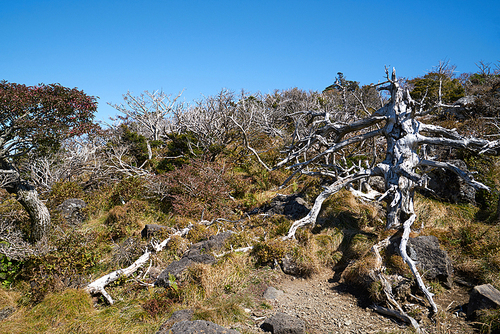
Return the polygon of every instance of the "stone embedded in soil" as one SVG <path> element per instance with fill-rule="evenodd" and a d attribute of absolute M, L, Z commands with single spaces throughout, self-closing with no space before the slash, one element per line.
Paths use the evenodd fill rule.
<path fill-rule="evenodd" d="M 263 330 L 271 332 L 274 334 L 301 334 L 305 333 L 305 322 L 299 318 L 288 315 L 284 313 L 278 312 L 270 318 L 266 319 L 261 326 Z"/>
<path fill-rule="evenodd" d="M 275 288 L 270 286 L 271 287 L 268 287 L 264 293 L 263 297 L 268 300 L 272 300 L 276 299 L 280 296 L 284 294 L 284 292 Z"/>
<path fill-rule="evenodd" d="M 467 310 L 467 318 L 474 318 L 476 311 L 484 309 L 493 309 L 500 308 L 500 291 L 495 288 L 490 284 L 483 284 L 485 285 L 475 286 L 471 293 Z"/>

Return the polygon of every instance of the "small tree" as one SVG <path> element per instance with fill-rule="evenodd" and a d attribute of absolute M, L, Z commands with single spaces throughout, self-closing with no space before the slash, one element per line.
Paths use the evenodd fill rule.
<path fill-rule="evenodd" d="M 17 195 L 17 199 L 27 211 L 31 220 L 31 239 L 35 241 L 42 239 L 48 231 L 50 226 L 50 217 L 47 207 L 39 200 L 37 190 L 22 176 L 18 165 L 28 153 L 41 157 L 58 149 L 64 139 L 83 134 L 93 128 L 92 120 L 97 107 L 96 99 L 75 88 L 71 89 L 57 84 L 30 86 L 0 81 L 0 168 L 1 186 L 9 192 Z"/>
<path fill-rule="evenodd" d="M 109 103 L 109 105 L 127 116 L 118 118 L 123 119 L 129 118 L 136 123 L 138 133 L 144 136 L 149 140 L 157 141 L 168 132 L 168 117 L 172 118 L 184 108 L 184 105 L 178 101 L 182 94 L 182 92 L 172 99 L 170 95 L 168 95 L 161 91 L 152 92 L 146 91 L 138 96 L 134 96 L 131 92 L 127 92 L 123 97 L 125 103 L 119 104 L 113 104 Z"/>

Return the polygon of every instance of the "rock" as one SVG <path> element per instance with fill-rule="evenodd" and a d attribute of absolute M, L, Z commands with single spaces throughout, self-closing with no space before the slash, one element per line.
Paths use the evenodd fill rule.
<path fill-rule="evenodd" d="M 291 219 L 296 220 L 302 218 L 308 214 L 310 210 L 310 206 L 308 204 L 305 200 L 297 195 L 279 195 L 272 199 L 270 203 L 259 209 L 254 213 L 263 213 L 271 215 L 276 214 L 284 215 Z"/>
<path fill-rule="evenodd" d="M 168 333 L 175 334 L 202 334 L 241 334 L 235 330 L 227 329 L 212 322 L 201 320 L 197 320 L 195 321 L 184 321 L 178 322 L 173 325 Z"/>
<path fill-rule="evenodd" d="M 192 264 L 195 262 L 186 257 L 184 257 L 177 261 L 174 261 L 167 266 L 161 273 L 157 278 L 154 284 L 157 286 L 164 287 L 166 288 L 170 286 L 169 281 L 170 275 L 173 275 L 176 279 L 180 278 L 182 273 Z"/>
<path fill-rule="evenodd" d="M 62 217 L 72 226 L 77 226 L 82 224 L 86 217 L 82 210 L 82 209 L 86 207 L 87 205 L 84 200 L 73 198 L 66 200 L 56 208 L 61 212 Z"/>
<path fill-rule="evenodd" d="M 183 309 L 185 310 L 179 310 L 174 312 L 169 319 L 164 322 L 160 327 L 156 334 L 168 334 L 171 327 L 176 323 L 182 321 L 191 321 L 194 313 L 192 310 L 188 309 Z"/>
<path fill-rule="evenodd" d="M 458 120 L 462 121 L 473 116 L 473 105 L 476 100 L 477 96 L 464 96 L 453 103 L 453 107 L 445 109 L 444 112 L 445 113 L 457 118 Z"/>
<path fill-rule="evenodd" d="M 0 309 L 0 321 L 1 321 L 7 318 L 16 311 L 16 308 L 12 307 L 13 306 L 9 306 L 2 309 Z"/>
<path fill-rule="evenodd" d="M 305 322 L 297 317 L 293 317 L 283 313 L 277 313 L 271 317 L 265 320 L 261 327 L 265 331 L 271 332 L 274 334 L 301 334 L 305 333 Z"/>
<path fill-rule="evenodd" d="M 409 238 L 407 246 L 407 252 L 410 257 L 413 260 L 417 262 L 417 266 L 421 273 L 427 278 L 432 280 L 437 279 L 444 283 L 446 287 L 451 288 L 453 283 L 453 266 L 451 260 L 446 252 L 440 248 L 438 239 L 434 236 L 419 236 L 415 238 Z"/>
<path fill-rule="evenodd" d="M 213 251 L 217 251 L 221 250 L 224 245 L 225 241 L 234 233 L 230 231 L 226 231 L 213 236 L 209 237 L 209 239 L 196 244 L 191 247 L 194 248 L 199 248 L 200 250 Z"/>
<path fill-rule="evenodd" d="M 202 253 L 198 250 L 189 250 L 185 257 L 194 262 L 208 264 L 212 264 L 216 262 L 216 258 L 212 255 L 207 253 Z"/>
<path fill-rule="evenodd" d="M 491 309 L 500 308 L 500 291 L 495 288 L 490 284 L 486 284 L 474 287 L 470 295 L 469 302 L 467 310 L 467 318 L 474 318 L 476 310 Z"/>
<path fill-rule="evenodd" d="M 284 292 L 273 287 L 268 287 L 264 293 L 263 296 L 264 299 L 271 300 L 276 299 L 280 296 L 284 294 Z"/>
<path fill-rule="evenodd" d="M 292 257 L 291 255 L 287 254 L 282 259 L 281 263 L 281 267 L 284 273 L 290 275 L 298 276 L 300 273 L 300 268 Z"/>
<path fill-rule="evenodd" d="M 407 245 L 407 253 L 410 258 L 416 262 L 416 265 L 422 275 L 431 280 L 437 279 L 443 283 L 446 287 L 451 288 L 453 283 L 453 266 L 451 260 L 446 252 L 440 248 L 438 239 L 434 236 L 419 236 L 415 238 L 409 238 Z M 398 238 L 393 241 L 389 251 L 399 254 L 399 245 L 401 238 Z"/>
<path fill-rule="evenodd" d="M 141 237 L 145 239 L 149 238 L 155 235 L 168 228 L 168 227 L 155 224 L 146 224 L 142 231 L 141 232 Z"/>
<path fill-rule="evenodd" d="M 155 282 L 155 285 L 163 287 L 169 287 L 169 277 L 171 273 L 178 280 L 181 276 L 181 275 L 188 267 L 194 263 L 212 264 L 216 262 L 216 258 L 207 252 L 214 251 L 219 251 L 223 246 L 227 238 L 232 235 L 233 232 L 227 231 L 211 237 L 207 240 L 192 245 L 180 260 L 172 262 L 165 269 L 157 278 Z"/>
<path fill-rule="evenodd" d="M 195 262 L 200 263 L 211 264 L 217 262 L 214 256 L 208 253 L 212 251 L 219 251 L 223 248 L 225 241 L 234 233 L 232 232 L 228 231 L 212 236 L 207 240 L 199 242 L 191 246 L 187 253 L 184 256 Z"/>
<path fill-rule="evenodd" d="M 426 190 L 422 190 L 422 193 L 427 196 L 436 197 L 439 199 L 452 203 L 470 203 L 475 204 L 475 198 L 476 190 L 472 186 L 468 184 L 452 171 L 441 168 L 436 168 L 428 173 L 429 178 L 428 187 L 431 191 Z M 468 171 L 466 163 L 461 160 L 447 160 L 446 162 L 455 166 L 466 172 Z"/>
<path fill-rule="evenodd" d="M 157 267 L 151 267 L 148 272 L 148 275 L 150 278 L 157 279 L 159 275 L 160 275 L 163 270 Z"/>

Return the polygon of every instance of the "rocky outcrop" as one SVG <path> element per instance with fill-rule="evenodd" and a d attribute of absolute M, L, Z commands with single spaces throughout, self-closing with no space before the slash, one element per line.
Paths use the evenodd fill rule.
<path fill-rule="evenodd" d="M 169 330 L 175 323 L 183 321 L 191 321 L 193 317 L 194 313 L 192 310 L 188 309 L 183 309 L 185 310 L 180 310 L 176 311 L 171 315 L 169 319 L 162 324 L 156 334 L 169 334 Z"/>
<path fill-rule="evenodd" d="M 272 300 L 276 299 L 280 296 L 284 294 L 284 292 L 275 288 L 270 286 L 270 287 L 267 288 L 263 295 L 263 298 L 268 300 Z"/>
<path fill-rule="evenodd" d="M 235 330 L 227 329 L 212 322 L 201 320 L 197 320 L 195 321 L 183 321 L 175 323 L 170 329 L 167 333 L 176 334 L 241 334 Z"/>
<path fill-rule="evenodd" d="M 2 309 L 0 309 L 0 321 L 1 321 L 7 318 L 11 315 L 16 311 L 16 308 L 11 306 L 9 306 Z"/>
<path fill-rule="evenodd" d="M 476 311 L 480 310 L 489 309 L 493 309 L 500 308 L 500 292 L 490 284 L 486 284 L 474 287 L 470 294 L 469 303 L 467 309 L 467 318 L 474 318 L 476 314 Z"/>
<path fill-rule="evenodd" d="M 228 231 L 211 237 L 207 240 L 192 245 L 180 260 L 170 263 L 158 277 L 154 285 L 165 287 L 169 287 L 169 279 L 171 274 L 178 279 L 180 278 L 182 273 L 192 264 L 197 263 L 212 264 L 216 262 L 216 258 L 209 252 L 220 251 L 228 237 L 232 235 L 232 232 Z"/>
<path fill-rule="evenodd" d="M 296 276 L 298 276 L 301 274 L 301 270 L 299 266 L 290 254 L 286 254 L 281 260 L 281 268 L 285 274 Z"/>
<path fill-rule="evenodd" d="M 429 178 L 428 187 L 429 191 L 423 191 L 424 194 L 436 197 L 439 199 L 452 203 L 470 203 L 475 204 L 475 198 L 476 190 L 472 186 L 468 184 L 456 174 L 449 170 L 441 168 L 436 168 L 428 173 Z M 467 165 L 464 161 L 456 159 L 457 160 L 449 160 L 445 162 L 453 165 L 466 172 L 468 171 Z"/>
<path fill-rule="evenodd" d="M 416 265 L 422 275 L 431 280 L 437 279 L 450 289 L 453 282 L 453 266 L 451 260 L 446 251 L 441 249 L 437 237 L 433 236 L 419 236 L 414 238 L 409 238 L 407 246 L 407 253 L 412 260 L 416 262 Z M 390 251 L 398 253 L 400 238 L 393 241 Z"/>
<path fill-rule="evenodd" d="M 301 334 L 305 333 L 305 322 L 299 318 L 288 315 L 284 313 L 279 312 L 272 316 L 272 317 L 265 320 L 261 327 L 265 331 L 271 332 L 274 334 Z"/>
<path fill-rule="evenodd" d="M 70 226 L 77 226 L 82 224 L 86 217 L 83 210 L 87 205 L 84 200 L 73 198 L 65 200 L 62 204 L 60 204 L 57 208 L 61 214 L 62 218 L 63 218 L 68 222 Z"/>
<path fill-rule="evenodd" d="M 407 249 L 408 254 L 413 260 L 417 262 L 417 266 L 427 279 L 437 279 L 444 283 L 449 288 L 451 288 L 453 281 L 453 266 L 451 260 L 446 251 L 441 249 L 437 237 L 433 236 L 421 236 L 414 238 L 410 238 L 408 242 Z"/>
<path fill-rule="evenodd" d="M 301 197 L 297 195 L 279 195 L 272 199 L 270 203 L 250 213 L 262 213 L 270 215 L 278 214 L 280 215 L 284 215 L 290 219 L 295 220 L 302 218 L 308 214 L 311 208 L 309 204 Z"/>

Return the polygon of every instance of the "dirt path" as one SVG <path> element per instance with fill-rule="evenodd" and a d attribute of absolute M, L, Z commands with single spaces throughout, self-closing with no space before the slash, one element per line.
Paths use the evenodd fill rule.
<path fill-rule="evenodd" d="M 278 280 L 275 287 L 285 292 L 276 299 L 268 301 L 273 307 L 270 313 L 282 312 L 305 320 L 307 325 L 307 332 L 312 334 L 325 333 L 411 333 L 406 325 L 389 318 L 382 316 L 368 308 L 369 302 L 365 296 L 332 280 L 332 274 L 324 273 L 309 279 L 296 279 L 290 276 L 284 275 Z M 464 319 L 454 314 L 453 303 L 447 312 L 441 312 L 438 318 L 439 324 L 432 323 L 426 317 L 422 319 L 421 326 L 429 333 L 473 333 L 471 327 L 465 323 Z M 440 294 L 436 299 L 436 303 L 444 310 L 450 305 L 452 299 L 455 306 L 465 302 L 466 295 L 458 286 L 455 290 L 449 290 Z"/>

